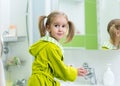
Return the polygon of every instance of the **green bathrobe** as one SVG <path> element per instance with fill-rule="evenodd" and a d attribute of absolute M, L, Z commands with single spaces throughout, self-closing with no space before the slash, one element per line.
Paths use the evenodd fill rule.
<path fill-rule="evenodd" d="M 28 82 L 28 86 L 60 86 L 60 83 L 56 80 L 53 78 L 57 78 L 64 81 L 74 81 L 76 79 L 77 75 L 77 69 L 73 67 L 65 65 L 65 63 L 63 61 L 63 50 L 61 45 L 54 39 L 50 37 L 42 37 L 40 40 L 31 46 L 30 47 L 29 51 L 35 58 L 32 65 L 32 74 L 29 79 Z M 67 58 L 69 58 L 68 56 Z"/>

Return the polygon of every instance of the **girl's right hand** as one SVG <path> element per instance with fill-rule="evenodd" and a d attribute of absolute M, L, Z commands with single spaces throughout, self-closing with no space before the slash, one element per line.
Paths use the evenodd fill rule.
<path fill-rule="evenodd" d="M 78 68 L 77 67 L 78 75 L 79 76 L 84 76 L 88 73 L 87 70 L 82 67 Z"/>

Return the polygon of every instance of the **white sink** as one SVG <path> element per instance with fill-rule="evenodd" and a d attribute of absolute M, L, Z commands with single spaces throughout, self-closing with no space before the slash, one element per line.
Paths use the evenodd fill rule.
<path fill-rule="evenodd" d="M 61 83 L 61 86 L 104 86 L 102 85 L 89 85 L 85 84 L 87 85 L 83 84 L 83 85 L 75 83 L 70 83 L 66 82 L 68 83 Z"/>

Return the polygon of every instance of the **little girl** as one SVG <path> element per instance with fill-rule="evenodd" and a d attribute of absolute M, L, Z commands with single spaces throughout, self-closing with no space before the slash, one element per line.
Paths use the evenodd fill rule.
<path fill-rule="evenodd" d="M 108 50 L 115 50 L 119 49 L 120 43 L 120 19 L 115 19 L 111 20 L 108 24 L 107 30 L 109 34 L 110 38 L 109 40 L 102 45 L 102 49 L 106 50 L 110 49 Z"/>
<path fill-rule="evenodd" d="M 66 65 L 63 60 L 64 59 L 63 54 L 63 49 L 60 43 L 59 42 L 62 38 L 66 37 L 66 43 L 71 41 L 74 35 L 74 26 L 72 22 L 68 20 L 67 16 L 64 13 L 60 12 L 56 12 L 56 11 L 51 13 L 47 16 L 41 16 L 39 20 L 39 28 L 41 36 L 41 39 L 35 43 L 31 46 L 30 47 L 29 52 L 35 57 L 34 61 L 32 65 L 32 74 L 28 81 L 28 86 L 60 86 L 60 83 L 56 80 L 53 78 L 57 78 L 64 81 L 73 81 L 75 80 L 77 76 L 82 76 L 86 75 L 87 71 L 83 68 L 82 67 L 78 68 L 75 68 L 71 66 Z M 43 20 L 47 19 L 46 20 L 46 21 Z M 49 32 L 49 36 L 48 34 Z"/>

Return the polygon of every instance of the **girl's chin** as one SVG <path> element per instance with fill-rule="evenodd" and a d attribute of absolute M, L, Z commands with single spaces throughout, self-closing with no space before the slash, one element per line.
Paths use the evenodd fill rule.
<path fill-rule="evenodd" d="M 54 38 L 59 41 L 60 40 L 65 37 L 63 36 L 58 36 L 54 37 Z"/>
<path fill-rule="evenodd" d="M 57 41 L 59 41 L 63 38 L 58 38 Z"/>

